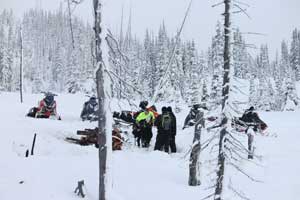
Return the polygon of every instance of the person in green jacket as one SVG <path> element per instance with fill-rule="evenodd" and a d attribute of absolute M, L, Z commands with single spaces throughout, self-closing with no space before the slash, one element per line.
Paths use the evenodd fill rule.
<path fill-rule="evenodd" d="M 154 123 L 155 119 L 153 112 L 146 110 L 148 109 L 143 109 L 143 111 L 137 115 L 136 122 L 138 129 L 138 131 L 141 137 L 142 147 L 149 147 L 152 136 L 153 136 L 152 131 L 152 127 Z"/>

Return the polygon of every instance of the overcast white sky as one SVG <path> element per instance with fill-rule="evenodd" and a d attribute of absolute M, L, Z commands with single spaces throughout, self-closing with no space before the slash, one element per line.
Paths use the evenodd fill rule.
<path fill-rule="evenodd" d="M 258 46 L 263 43 L 268 43 L 273 57 L 277 48 L 279 49 L 280 45 L 282 39 L 290 40 L 292 31 L 295 27 L 300 28 L 300 0 L 239 0 L 247 3 L 251 6 L 248 10 L 251 20 L 242 14 L 235 14 L 233 20 L 234 24 L 240 27 L 242 32 L 258 32 L 267 34 L 264 36 L 250 35 L 246 36 L 247 42 L 255 44 Z M 122 7 L 124 8 L 124 19 L 126 24 L 131 8 L 132 12 L 132 32 L 139 37 L 143 37 L 147 28 L 157 31 L 160 24 L 164 20 L 169 34 L 175 35 L 176 31 L 180 25 L 187 7 L 189 0 L 106 0 L 104 6 L 106 24 L 109 26 L 112 31 L 119 31 Z M 222 20 L 221 13 L 224 7 L 214 8 L 210 6 L 220 1 L 214 0 L 194 0 L 190 14 L 188 18 L 182 34 L 182 38 L 195 39 L 199 49 L 205 50 L 210 44 L 212 35 L 214 34 L 215 26 L 217 20 Z M 66 0 L 0 0 L 0 10 L 12 8 L 19 18 L 25 10 L 30 8 L 39 7 L 52 10 L 58 8 L 60 1 L 66 8 Z M 84 2 L 76 8 L 75 13 L 88 21 L 92 22 L 92 0 L 84 0 Z"/>

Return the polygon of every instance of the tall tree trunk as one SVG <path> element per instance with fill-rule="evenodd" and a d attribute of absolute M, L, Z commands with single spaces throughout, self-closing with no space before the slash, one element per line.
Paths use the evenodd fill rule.
<path fill-rule="evenodd" d="M 74 34 L 73 33 L 72 20 L 71 13 L 70 0 L 68 0 L 67 4 L 68 2 L 68 8 L 69 22 L 71 36 L 72 44 L 73 49 L 75 49 Z"/>
<path fill-rule="evenodd" d="M 101 47 L 101 37 L 100 35 L 102 30 L 101 27 L 101 11 L 102 5 L 101 0 L 93 0 L 94 8 L 95 23 L 94 27 L 96 43 L 95 50 L 96 55 L 96 59 L 98 67 L 96 74 L 97 91 L 99 107 L 98 135 L 99 155 L 99 200 L 106 200 L 106 186 L 105 181 L 106 177 L 107 149 L 107 143 L 106 121 L 105 101 L 104 80 L 104 70 L 102 54 Z"/>
<path fill-rule="evenodd" d="M 198 112 L 196 116 L 195 132 L 194 134 L 193 145 L 190 157 L 189 170 L 189 185 L 192 186 L 196 186 L 201 184 L 200 175 L 200 169 L 199 160 L 201 148 L 201 141 L 200 143 L 201 137 L 201 130 L 204 126 L 204 113 L 199 111 Z"/>
<path fill-rule="evenodd" d="M 222 89 L 222 115 L 223 119 L 221 123 L 222 127 L 221 131 L 220 132 L 219 147 L 218 162 L 217 180 L 214 199 L 217 200 L 222 200 L 223 185 L 225 166 L 225 155 L 224 148 L 227 131 L 228 121 L 227 113 L 226 109 L 227 107 L 229 94 L 230 74 L 230 33 L 231 35 L 230 28 L 231 28 L 230 15 L 231 0 L 224 0 L 225 7 L 224 18 L 225 16 L 224 29 L 225 37 L 224 52 L 223 56 L 224 60 L 224 71 Z"/>
<path fill-rule="evenodd" d="M 19 84 L 20 90 L 20 100 L 22 104 L 23 102 L 23 83 L 22 85 L 23 77 L 23 46 L 22 31 L 22 27 L 20 27 L 20 83 L 19 81 L 20 86 Z"/>

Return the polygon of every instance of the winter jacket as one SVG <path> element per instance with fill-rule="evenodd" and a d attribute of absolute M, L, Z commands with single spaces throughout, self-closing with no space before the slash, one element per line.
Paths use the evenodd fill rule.
<path fill-rule="evenodd" d="M 176 135 L 176 119 L 174 115 L 174 114 L 167 112 L 163 112 L 162 114 L 157 117 L 154 124 L 157 128 L 158 132 L 158 134 L 164 134 L 168 133 L 169 134 Z M 163 119 L 164 115 L 169 115 L 171 121 L 170 125 L 170 129 L 168 130 L 164 130 L 163 125 Z"/>
<path fill-rule="evenodd" d="M 155 118 L 154 114 L 151 111 L 146 113 L 146 111 L 142 111 L 144 112 L 139 113 L 136 119 L 136 122 L 138 126 L 143 127 L 150 127 L 154 124 Z"/>
<path fill-rule="evenodd" d="M 157 118 L 159 114 L 158 113 L 154 105 L 153 105 L 150 107 L 146 108 L 148 112 L 149 111 L 153 113 L 155 118 Z"/>
<path fill-rule="evenodd" d="M 171 128 L 172 126 L 171 131 L 171 135 L 176 135 L 177 130 L 177 126 L 176 117 L 173 112 L 170 112 L 170 114 L 172 118 L 172 123 Z"/>

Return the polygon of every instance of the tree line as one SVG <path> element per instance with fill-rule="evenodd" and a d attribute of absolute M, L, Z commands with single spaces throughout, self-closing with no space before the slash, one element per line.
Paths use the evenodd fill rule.
<path fill-rule="evenodd" d="M 157 98 L 161 101 L 183 101 L 193 104 L 200 101 L 209 102 L 210 105 L 220 105 L 222 89 L 222 76 L 224 40 L 223 25 L 217 23 L 215 32 L 208 50 L 199 51 L 193 40 L 180 40 L 176 46 L 174 59 L 170 62 L 171 52 L 175 45 L 176 40 L 175 36 L 171 36 L 167 33 L 165 23 L 161 24 L 158 33 L 146 29 L 143 41 L 132 34 L 130 20 L 126 31 L 121 28 L 120 34 L 111 33 L 110 37 L 106 37 L 106 41 L 109 45 L 109 60 L 110 68 L 114 75 L 112 79 L 112 92 L 111 96 L 119 99 L 146 98 L 151 99 L 157 89 L 160 79 L 164 77 L 163 87 L 159 88 Z M 39 92 L 45 90 L 50 90 L 58 92 L 86 92 L 95 91 L 94 37 L 91 25 L 74 16 L 72 26 L 74 41 L 73 47 L 68 16 L 60 7 L 57 11 L 51 12 L 38 9 L 32 9 L 26 12 L 21 20 L 16 19 L 12 11 L 4 10 L 0 15 L 0 80 L 1 90 L 8 91 L 18 91 L 19 87 L 20 27 L 23 31 L 23 47 L 24 89 L 28 92 Z M 292 36 L 290 44 L 286 41 L 282 41 L 280 51 L 274 60 L 270 59 L 267 44 L 262 45 L 257 51 L 257 55 L 251 56 L 248 50 L 253 47 L 247 44 L 241 31 L 236 29 L 233 34 L 232 66 L 234 70 L 234 77 L 249 80 L 249 103 L 261 110 L 284 110 L 289 101 L 297 106 L 299 100 L 297 96 L 295 83 L 300 80 L 300 31 L 296 29 L 292 32 Z M 166 73 L 166 67 L 171 64 L 170 70 Z"/>

